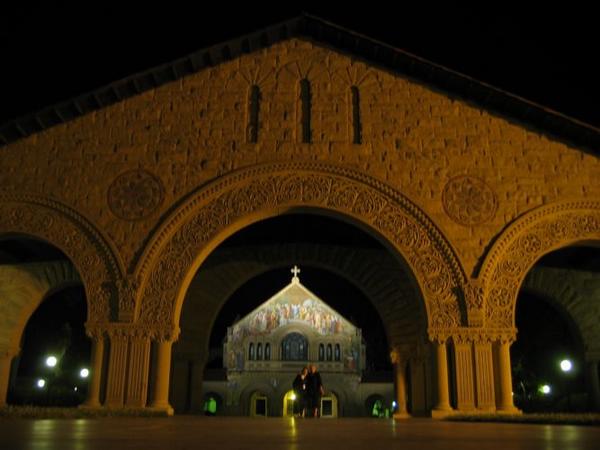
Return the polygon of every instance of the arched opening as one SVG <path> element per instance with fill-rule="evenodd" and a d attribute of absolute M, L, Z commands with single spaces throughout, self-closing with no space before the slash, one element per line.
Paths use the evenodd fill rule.
<path fill-rule="evenodd" d="M 4 301 L 2 307 L 3 324 L 1 328 L 0 345 L 7 353 L 14 351 L 14 358 L 8 375 L 7 392 L 7 402 L 13 404 L 51 405 L 58 406 L 74 406 L 80 404 L 86 399 L 91 370 L 90 363 L 91 343 L 85 333 L 85 323 L 87 319 L 87 305 L 85 292 L 78 273 L 65 254 L 52 245 L 40 240 L 19 236 L 5 236 L 0 242 L 0 292 Z"/>
<path fill-rule="evenodd" d="M 540 258 L 528 273 L 522 285 L 517 299 L 515 315 L 518 334 L 511 351 L 511 361 L 513 376 L 514 404 L 525 411 L 584 411 L 594 408 L 594 391 L 598 389 L 592 385 L 598 378 L 598 366 L 593 364 L 600 332 L 596 327 L 600 317 L 596 307 L 595 297 L 598 287 L 593 287 L 600 279 L 600 248 L 586 244 L 563 248 L 549 253 Z M 595 371 L 595 377 L 589 370 Z"/>
<path fill-rule="evenodd" d="M 269 416 L 269 410 L 268 397 L 262 391 L 256 391 L 251 394 L 249 403 L 250 407 L 249 415 L 252 417 L 265 417 Z"/>
<path fill-rule="evenodd" d="M 244 370 L 253 370 L 256 377 L 259 372 L 263 382 L 280 391 L 283 399 L 296 373 L 309 361 L 317 363 L 329 389 L 339 381 L 333 373 L 354 370 L 361 374 L 362 383 L 389 383 L 394 388 L 390 358 L 390 335 L 398 343 L 425 345 L 426 322 L 423 301 L 409 270 L 379 242 L 357 227 L 327 216 L 312 214 L 288 214 L 256 223 L 229 237 L 205 260 L 192 281 L 185 298 L 180 319 L 181 335 L 174 348 L 171 404 L 180 412 L 197 410 L 197 401 L 193 398 L 199 383 L 225 383 L 236 393 L 245 391 L 246 383 L 239 376 Z M 325 331 L 335 329 L 335 321 L 318 319 L 322 338 L 313 340 L 299 321 L 283 335 L 276 335 L 281 320 L 275 311 L 257 316 L 260 332 L 247 342 L 244 352 L 227 353 L 225 348 L 229 338 L 226 329 L 239 322 L 291 282 L 290 268 L 295 264 L 301 265 L 300 282 L 333 310 L 363 331 L 354 341 L 363 341 L 367 356 L 361 361 L 361 345 L 353 348 L 349 340 L 336 340 L 335 333 L 328 335 Z M 355 392 L 348 401 L 344 400 L 344 415 L 363 415 L 362 388 L 349 385 L 346 390 Z M 239 404 L 231 407 L 230 415 L 253 411 L 253 406 Z M 247 358 L 251 342 L 255 353 L 260 344 L 264 358 L 259 360 Z M 331 404 L 331 414 L 338 414 L 338 395 Z M 417 383 L 428 384 L 430 375 L 424 373 Z M 285 376 L 266 373 L 274 367 Z M 281 414 L 286 414 L 285 400 L 282 405 Z M 270 348 L 270 359 L 265 356 Z M 210 336 L 203 334 L 208 328 Z M 320 347 L 324 354 L 319 358 Z M 431 398 L 422 401 L 433 403 Z"/>

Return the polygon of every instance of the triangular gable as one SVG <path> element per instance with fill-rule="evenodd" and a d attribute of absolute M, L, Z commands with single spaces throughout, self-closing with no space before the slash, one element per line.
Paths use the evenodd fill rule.
<path fill-rule="evenodd" d="M 294 324 L 309 327 L 319 334 L 323 335 L 354 334 L 355 326 L 304 286 L 295 278 L 290 284 L 232 326 L 232 333 L 234 337 L 239 339 L 248 336 L 260 336 L 272 333 L 281 327 Z"/>
<path fill-rule="evenodd" d="M 530 125 L 537 129 L 570 141 L 596 154 L 600 145 L 600 130 L 596 128 L 504 91 L 404 51 L 309 15 L 302 16 L 191 54 L 185 57 L 141 73 L 136 74 L 89 93 L 24 117 L 0 125 L 0 147 L 22 138 L 97 110 L 205 69 L 292 38 L 304 38 L 362 58 L 372 64 L 415 79 L 458 96 L 483 108 Z"/>

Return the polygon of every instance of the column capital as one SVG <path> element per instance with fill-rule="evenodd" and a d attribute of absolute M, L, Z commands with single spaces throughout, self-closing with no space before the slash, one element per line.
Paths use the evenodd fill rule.
<path fill-rule="evenodd" d="M 485 294 L 484 285 L 480 279 L 469 279 L 462 287 L 462 293 L 467 309 L 467 317 L 469 326 L 478 327 L 483 326 L 484 320 L 484 307 L 485 301 L 484 292 Z"/>
<path fill-rule="evenodd" d="M 178 327 L 173 328 L 167 327 L 169 328 L 155 328 L 151 330 L 151 335 L 153 340 L 160 343 L 174 342 L 178 339 L 180 332 L 180 328 Z"/>

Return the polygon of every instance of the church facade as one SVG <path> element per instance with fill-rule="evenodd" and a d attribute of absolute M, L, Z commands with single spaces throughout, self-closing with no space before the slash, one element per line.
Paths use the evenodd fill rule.
<path fill-rule="evenodd" d="M 306 288 L 300 281 L 295 267 L 291 283 L 253 311 L 228 328 L 226 340 L 223 347 L 223 364 L 227 374 L 226 381 L 205 380 L 203 392 L 206 399 L 214 397 L 220 407 L 219 414 L 261 416 L 293 416 L 295 396 L 292 390 L 292 382 L 301 369 L 312 364 L 316 365 L 324 382 L 325 393 L 321 399 L 320 417 L 328 417 L 370 415 L 376 401 L 391 411 L 393 399 L 393 383 L 361 383 L 366 363 L 366 348 L 360 330 Z"/>
<path fill-rule="evenodd" d="M 230 292 L 216 281 L 225 270 L 234 274 L 230 286 L 239 285 L 270 265 L 290 264 L 276 249 L 257 249 L 253 260 L 218 248 L 219 244 L 247 226 L 283 214 L 305 210 L 337 218 L 368 232 L 388 249 L 377 256 L 362 250 L 331 249 L 331 255 L 306 256 L 352 280 L 365 292 L 382 319 L 394 368 L 394 395 L 400 416 L 405 415 L 414 401 L 434 417 L 460 412 L 514 413 L 509 348 L 516 338 L 515 309 L 518 293 L 533 264 L 547 253 L 576 244 L 600 244 L 600 131 L 390 47 L 310 17 L 302 18 L 199 52 L 165 66 L 135 76 L 0 128 L 0 239 L 26 237 L 47 242 L 64 252 L 73 270 L 54 270 L 62 264 L 0 266 L 2 296 L 0 303 L 0 404 L 4 404 L 12 362 L 19 355 L 22 332 L 29 316 L 49 293 L 73 281 L 84 284 L 88 307 L 87 332 L 93 343 L 88 408 L 146 408 L 171 414 L 178 394 L 194 405 L 202 404 L 203 376 L 212 324 Z M 600 406 L 598 363 L 600 359 L 600 316 L 594 291 L 588 296 L 555 298 L 581 335 L 590 396 Z M 244 369 L 265 363 L 266 342 L 256 340 L 255 357 L 260 343 L 263 360 L 244 359 Z M 346 365 L 347 347 L 340 343 L 340 362 L 335 362 L 336 340 L 331 340 L 333 364 Z M 238 374 L 235 349 L 226 361 L 233 381 Z M 369 268 L 381 265 L 390 269 L 384 275 Z M 389 284 L 399 287 L 388 295 L 384 291 Z M 271 358 L 281 348 L 272 343 Z"/>

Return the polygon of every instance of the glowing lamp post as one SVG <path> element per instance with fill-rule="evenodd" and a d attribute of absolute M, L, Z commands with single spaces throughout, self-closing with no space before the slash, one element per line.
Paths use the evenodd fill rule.
<path fill-rule="evenodd" d="M 539 386 L 539 392 L 544 395 L 550 395 L 552 390 L 550 385 L 546 384 Z"/>
<path fill-rule="evenodd" d="M 85 379 L 87 379 L 89 376 L 89 369 L 86 368 L 82 368 L 79 373 L 80 378 Z"/>
<path fill-rule="evenodd" d="M 569 358 L 561 360 L 559 365 L 561 370 L 564 374 L 568 374 L 572 372 L 573 368 L 573 363 Z M 565 388 L 565 392 L 567 399 L 567 410 L 571 410 L 570 387 L 567 379 L 564 383 Z"/>
<path fill-rule="evenodd" d="M 46 380 L 44 379 L 39 379 L 36 381 L 36 385 L 39 389 L 43 389 L 46 385 Z"/>

